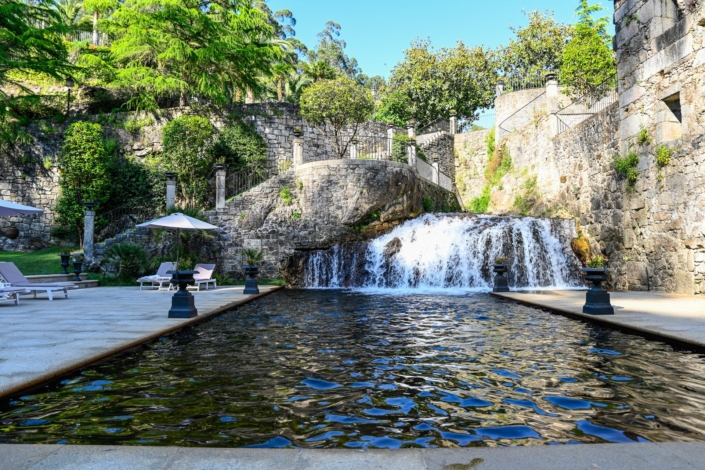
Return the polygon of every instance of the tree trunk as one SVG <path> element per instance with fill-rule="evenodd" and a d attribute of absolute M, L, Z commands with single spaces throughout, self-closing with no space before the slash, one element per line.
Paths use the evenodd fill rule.
<path fill-rule="evenodd" d="M 179 107 L 185 107 L 186 105 L 186 97 L 183 91 L 180 93 L 179 102 Z"/>
<path fill-rule="evenodd" d="M 246 94 L 246 104 L 253 104 L 255 101 L 254 91 L 249 87 L 247 87 Z"/>
<path fill-rule="evenodd" d="M 98 25 L 99 17 L 99 13 L 96 9 L 96 11 L 94 11 L 93 20 L 93 45 L 97 47 L 98 45 L 99 47 L 99 36 Z"/>
<path fill-rule="evenodd" d="M 284 102 L 284 78 L 279 76 L 278 81 L 278 99 L 279 103 Z"/>

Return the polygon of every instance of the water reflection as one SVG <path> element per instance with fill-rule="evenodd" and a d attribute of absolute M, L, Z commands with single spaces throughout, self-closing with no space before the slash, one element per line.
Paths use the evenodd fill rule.
<path fill-rule="evenodd" d="M 282 291 L 217 319 L 65 380 L 56 391 L 15 399 L 0 415 L 0 442 L 273 447 L 339 447 L 362 448 L 437 447 L 475 445 L 705 440 L 705 358 L 672 350 L 669 346 L 479 295 L 465 296 L 375 296 L 343 291 Z"/>

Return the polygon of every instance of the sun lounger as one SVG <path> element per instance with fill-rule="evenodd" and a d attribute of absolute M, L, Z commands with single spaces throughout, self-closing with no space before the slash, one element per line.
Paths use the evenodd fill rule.
<path fill-rule="evenodd" d="M 28 291 L 23 288 L 15 288 L 0 282 L 0 302 L 14 301 L 15 305 L 19 305 L 19 295 Z"/>
<path fill-rule="evenodd" d="M 173 277 L 166 272 L 176 270 L 175 263 L 171 262 L 165 262 L 160 265 L 156 275 L 146 276 L 137 280 L 140 284 L 140 290 L 143 290 L 143 285 L 148 283 L 150 289 L 157 287 L 159 291 L 169 291 L 171 288 L 170 280 Z"/>
<path fill-rule="evenodd" d="M 198 264 L 194 267 L 194 271 L 198 271 L 194 276 L 194 284 L 187 288 L 195 288 L 200 291 L 201 284 L 204 284 L 206 286 L 206 290 L 208 290 L 208 285 L 212 283 L 215 289 L 217 285 L 216 279 L 211 278 L 216 266 L 215 264 Z"/>
<path fill-rule="evenodd" d="M 21 273 L 14 263 L 10 262 L 4 262 L 0 264 L 0 274 L 11 287 L 24 288 L 26 291 L 33 292 L 35 299 L 37 292 L 46 292 L 48 296 L 49 300 L 53 300 L 52 292 L 63 291 L 66 299 L 68 296 L 68 289 L 78 289 L 78 286 L 72 282 L 42 283 L 32 283 Z"/>

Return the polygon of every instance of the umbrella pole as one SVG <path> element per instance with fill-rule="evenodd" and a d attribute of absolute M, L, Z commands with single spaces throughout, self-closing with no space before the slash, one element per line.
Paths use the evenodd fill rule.
<path fill-rule="evenodd" d="M 181 229 L 177 228 L 177 235 L 176 254 L 176 267 L 177 271 L 179 270 L 179 266 L 180 244 L 180 230 Z"/>

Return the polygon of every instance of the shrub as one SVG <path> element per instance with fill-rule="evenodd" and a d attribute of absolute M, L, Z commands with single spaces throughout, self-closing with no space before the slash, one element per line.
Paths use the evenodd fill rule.
<path fill-rule="evenodd" d="M 84 122 L 76 122 L 67 129 L 61 151 L 59 163 L 60 177 L 59 182 L 60 194 L 55 207 L 58 224 L 62 226 L 65 233 L 74 233 L 81 242 L 83 237 L 83 218 L 84 208 L 80 203 L 88 201 L 104 204 L 110 198 L 112 187 L 110 179 L 110 173 L 114 163 L 113 159 L 105 150 L 102 134 L 102 128 L 99 124 Z"/>
<path fill-rule="evenodd" d="M 265 140 L 256 131 L 253 127 L 241 121 L 233 121 L 221 131 L 212 147 L 211 151 L 215 158 L 224 162 L 230 171 L 238 171 L 244 169 L 248 169 L 255 173 L 261 174 L 265 171 L 267 157 Z"/>
<path fill-rule="evenodd" d="M 163 155 L 167 168 L 177 174 L 178 187 L 186 204 L 195 207 L 203 207 L 207 201 L 209 190 L 207 179 L 211 172 L 215 160 L 209 148 L 212 142 L 214 131 L 213 127 L 208 119 L 195 116 L 182 116 L 168 123 L 165 127 L 163 133 Z"/>
<path fill-rule="evenodd" d="M 642 128 L 637 136 L 637 143 L 640 145 L 647 145 L 651 143 L 652 139 L 647 130 L 648 129 Z"/>
<path fill-rule="evenodd" d="M 411 140 L 409 136 L 405 134 L 396 134 L 392 140 L 392 160 L 401 163 L 408 163 L 408 149 L 410 140 Z M 416 148 L 416 157 L 427 162 L 427 158 L 421 147 L 417 143 Z"/>
<path fill-rule="evenodd" d="M 434 208 L 434 206 L 433 201 L 429 198 L 424 196 L 423 201 L 424 211 L 427 212 L 432 212 Z"/>
<path fill-rule="evenodd" d="M 292 198 L 290 190 L 291 189 L 287 186 L 282 186 L 279 194 L 285 206 L 290 206 L 292 203 Z"/>
<path fill-rule="evenodd" d="M 630 151 L 623 157 L 615 156 L 613 164 L 615 171 L 627 180 L 627 188 L 628 192 L 632 192 L 638 177 L 639 173 L 636 168 L 639 162 L 638 154 L 634 150 Z"/>
<path fill-rule="evenodd" d="M 292 213 L 291 220 L 296 221 L 300 220 L 302 216 L 302 213 L 299 211 L 295 211 Z"/>
<path fill-rule="evenodd" d="M 589 268 L 603 268 L 609 263 L 608 259 L 602 256 L 593 256 L 588 259 L 587 263 L 586 263 Z"/>
<path fill-rule="evenodd" d="M 573 93 L 577 95 L 596 94 L 600 86 L 616 75 L 616 65 L 615 54 L 605 39 L 596 28 L 583 24 L 577 24 L 575 28 L 575 34 L 565 48 L 560 74 L 561 82 L 572 89 Z"/>
<path fill-rule="evenodd" d="M 657 150 L 655 157 L 658 167 L 662 168 L 670 164 L 671 158 L 674 152 L 675 151 L 669 148 L 662 144 Z"/>
<path fill-rule="evenodd" d="M 411 118 L 410 110 L 412 106 L 411 99 L 406 95 L 398 91 L 394 91 L 383 96 L 376 115 L 376 120 L 404 128 Z"/>
<path fill-rule="evenodd" d="M 141 246 L 131 243 L 118 243 L 113 245 L 106 251 L 104 261 L 113 265 L 117 270 L 116 277 L 120 280 L 136 279 L 143 271 L 147 264 L 147 257 L 145 252 Z"/>
<path fill-rule="evenodd" d="M 264 258 L 263 252 L 258 250 L 252 249 L 243 249 L 242 252 L 245 264 L 249 266 L 255 266 L 259 265 L 263 262 Z"/>

